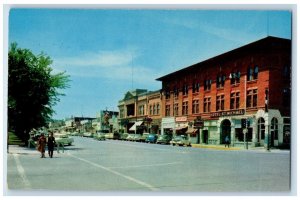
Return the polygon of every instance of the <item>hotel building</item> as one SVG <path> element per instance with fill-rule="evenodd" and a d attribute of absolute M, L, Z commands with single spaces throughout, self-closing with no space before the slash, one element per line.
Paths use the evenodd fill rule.
<path fill-rule="evenodd" d="M 161 130 L 162 134 L 170 133 L 175 134 L 189 134 L 194 143 L 218 144 L 224 144 L 226 136 L 229 136 L 232 145 L 237 146 L 245 145 L 245 141 L 248 145 L 275 147 L 289 145 L 290 141 L 291 88 L 291 40 L 268 36 L 262 39 L 182 69 L 156 79 L 162 82 L 161 101 L 161 112 L 162 117 Z"/>

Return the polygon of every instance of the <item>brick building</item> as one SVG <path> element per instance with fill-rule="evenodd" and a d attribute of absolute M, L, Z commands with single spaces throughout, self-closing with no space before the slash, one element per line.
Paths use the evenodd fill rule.
<path fill-rule="evenodd" d="M 120 130 L 121 132 L 136 133 L 141 133 L 145 132 L 158 133 L 160 129 L 161 119 L 161 95 L 160 90 L 156 91 L 148 91 L 145 89 L 137 89 L 132 91 L 128 91 L 125 95 L 123 99 L 119 101 L 118 105 L 119 111 L 119 118 Z"/>
<path fill-rule="evenodd" d="M 290 130 L 291 95 L 291 82 L 290 78 L 291 68 L 291 41 L 287 39 L 283 39 L 270 36 L 257 41 L 193 65 L 166 75 L 157 79 L 158 81 L 162 81 L 162 133 L 186 133 L 190 134 L 193 141 L 197 143 L 218 144 L 223 144 L 226 136 L 230 137 L 231 144 L 236 145 L 244 145 L 246 140 L 249 145 L 256 146 L 280 146 L 285 144 L 289 144 Z M 248 127 L 244 130 L 241 121 L 246 118 Z"/>

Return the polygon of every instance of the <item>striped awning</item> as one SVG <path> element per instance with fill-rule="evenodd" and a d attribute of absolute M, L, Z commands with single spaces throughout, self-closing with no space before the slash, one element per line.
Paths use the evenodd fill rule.
<path fill-rule="evenodd" d="M 132 131 L 136 131 L 136 127 L 141 125 L 143 122 L 144 121 L 139 121 L 135 122 L 133 126 L 128 130 Z"/>

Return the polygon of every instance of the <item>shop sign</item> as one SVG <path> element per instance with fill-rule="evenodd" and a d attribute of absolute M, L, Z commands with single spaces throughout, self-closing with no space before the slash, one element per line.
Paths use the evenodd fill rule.
<path fill-rule="evenodd" d="M 187 121 L 187 117 L 176 117 L 175 121 L 178 122 L 186 122 Z"/>
<path fill-rule="evenodd" d="M 243 115 L 245 114 L 245 110 L 243 109 L 239 109 L 241 110 L 232 110 L 228 111 L 216 112 L 211 113 L 210 117 L 213 117 L 211 118 L 216 117 L 230 116 L 235 115 Z"/>
<path fill-rule="evenodd" d="M 203 128 L 204 126 L 204 121 L 202 120 L 195 120 L 194 124 L 194 128 Z"/>

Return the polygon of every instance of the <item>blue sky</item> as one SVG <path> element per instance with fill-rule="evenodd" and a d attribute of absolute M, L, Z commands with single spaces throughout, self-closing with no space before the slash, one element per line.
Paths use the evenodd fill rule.
<path fill-rule="evenodd" d="M 55 72 L 65 71 L 71 76 L 70 88 L 63 90 L 65 94 L 54 108 L 56 113 L 53 117 L 57 119 L 73 116 L 84 116 L 95 117 L 97 112 L 107 109 L 117 111 L 118 101 L 123 98 L 127 91 L 137 88 L 152 90 L 157 90 L 161 88 L 161 83 L 155 79 L 172 72 L 265 37 L 269 35 L 291 39 L 291 13 L 287 11 L 206 10 L 158 10 L 124 9 L 113 10 L 105 9 L 11 9 L 9 15 L 9 43 L 17 42 L 19 47 L 31 49 L 35 54 L 43 52 L 50 56 L 53 61 L 52 67 Z"/>

